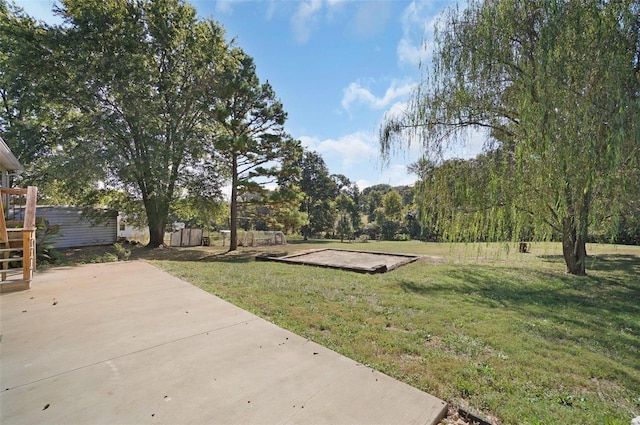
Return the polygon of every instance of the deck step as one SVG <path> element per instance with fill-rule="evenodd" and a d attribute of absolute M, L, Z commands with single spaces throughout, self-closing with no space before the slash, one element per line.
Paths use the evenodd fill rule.
<path fill-rule="evenodd" d="M 0 264 L 4 263 L 8 263 L 18 261 L 22 261 L 23 259 L 23 257 L 10 257 L 8 258 L 0 258 Z"/>
<path fill-rule="evenodd" d="M 24 269 L 21 267 L 19 268 L 15 268 L 1 269 L 0 267 L 0 274 L 7 274 L 11 275 L 12 274 L 23 273 Z"/>
<path fill-rule="evenodd" d="M 23 256 L 18 254 L 15 254 L 15 255 L 7 257 L 8 256 L 0 256 L 0 262 L 7 262 L 14 261 L 18 261 L 23 259 Z"/>
<path fill-rule="evenodd" d="M 26 290 L 30 289 L 30 285 L 31 281 L 21 279 L 19 280 L 4 281 L 0 282 L 0 293 L 19 291 Z"/>
<path fill-rule="evenodd" d="M 22 247 L 18 247 L 14 248 L 0 248 L 0 253 L 11 252 L 19 251 L 23 251 L 25 249 Z"/>

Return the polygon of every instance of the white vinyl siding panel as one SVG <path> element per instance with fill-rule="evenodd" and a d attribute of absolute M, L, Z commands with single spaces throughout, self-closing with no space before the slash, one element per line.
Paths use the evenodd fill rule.
<path fill-rule="evenodd" d="M 50 240 L 55 241 L 54 249 L 89 246 L 106 245 L 110 245 L 116 242 L 117 234 L 117 212 L 113 211 L 102 211 L 98 213 L 101 216 L 99 221 L 85 217 L 81 208 L 73 207 L 66 207 L 38 206 L 36 216 L 45 218 L 51 226 L 61 224 L 60 235 Z"/>

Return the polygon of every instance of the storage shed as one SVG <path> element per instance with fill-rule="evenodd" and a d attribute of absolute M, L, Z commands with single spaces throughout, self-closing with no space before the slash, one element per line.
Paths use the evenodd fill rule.
<path fill-rule="evenodd" d="M 48 221 L 50 225 L 60 224 L 60 235 L 50 239 L 55 243 L 54 247 L 58 249 L 63 248 L 104 245 L 109 245 L 116 242 L 117 234 L 117 211 L 113 210 L 103 209 L 95 211 L 95 217 L 88 217 L 84 212 L 82 208 L 65 206 L 38 206 L 36 216 L 42 217 Z"/>

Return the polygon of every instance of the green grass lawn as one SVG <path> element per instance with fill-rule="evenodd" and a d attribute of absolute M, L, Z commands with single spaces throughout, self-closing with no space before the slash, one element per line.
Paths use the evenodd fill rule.
<path fill-rule="evenodd" d="M 627 424 L 640 413 L 640 247 L 589 245 L 588 277 L 566 276 L 559 244 L 534 244 L 531 253 L 519 254 L 514 244 L 440 244 L 413 242 L 376 242 L 348 244 L 320 241 L 267 248 L 282 253 L 324 247 L 421 254 L 426 258 L 386 274 L 372 275 L 315 267 L 253 261 L 255 251 L 246 249 L 232 255 L 221 254 L 221 247 L 161 250 L 155 253 L 138 249 L 133 257 L 144 257 L 163 269 L 287 329 L 465 409 L 489 418 L 492 422 L 508 424 Z"/>

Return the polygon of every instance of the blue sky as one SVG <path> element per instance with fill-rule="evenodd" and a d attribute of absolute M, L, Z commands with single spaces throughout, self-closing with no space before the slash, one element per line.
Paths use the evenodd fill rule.
<path fill-rule="evenodd" d="M 199 16 L 216 20 L 225 27 L 228 39 L 235 39 L 236 43 L 255 59 L 259 78 L 270 81 L 288 113 L 287 131 L 307 148 L 322 155 L 331 173 L 344 174 L 361 188 L 380 183 L 395 185 L 412 184 L 416 177 L 407 173 L 406 166 L 419 158 L 418 146 L 395 156 L 387 166 L 383 166 L 379 153 L 377 132 L 385 113 L 402 111 L 412 90 L 421 78 L 419 64 L 430 59 L 434 18 L 447 7 L 454 4 L 455 0 L 400 1 L 382 0 L 355 1 L 347 0 L 267 1 L 219 0 L 191 0 Z M 51 12 L 53 0 L 21 0 L 15 2 L 33 17 L 55 23 Z M 482 148 L 482 138 L 475 136 L 466 145 L 453 149 L 447 156 L 472 157 Z"/>

